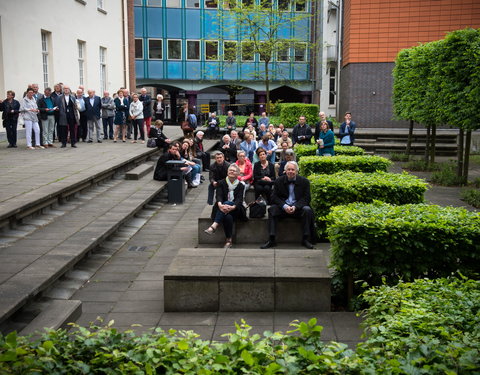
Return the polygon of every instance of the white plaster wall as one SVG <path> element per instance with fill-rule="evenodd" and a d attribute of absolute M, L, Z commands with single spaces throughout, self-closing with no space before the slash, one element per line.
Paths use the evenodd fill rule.
<path fill-rule="evenodd" d="M 84 86 L 96 90 L 100 97 L 100 73 L 99 50 L 100 46 L 107 49 L 106 61 L 107 65 L 107 89 L 113 91 L 125 85 L 124 64 L 122 9 L 123 0 L 104 0 L 104 8 L 106 14 L 97 10 L 97 0 L 0 0 L 0 7 L 0 85 L 0 98 L 4 98 L 6 90 L 13 89 L 17 94 L 17 100 L 30 83 L 38 83 L 43 92 L 43 80 L 41 38 L 41 30 L 51 32 L 49 79 L 49 86 L 61 81 L 75 89 L 79 84 L 78 53 L 77 40 L 85 40 L 85 61 Z"/>

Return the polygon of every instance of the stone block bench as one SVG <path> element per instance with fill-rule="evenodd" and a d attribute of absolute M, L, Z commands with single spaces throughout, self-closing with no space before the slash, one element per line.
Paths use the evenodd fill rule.
<path fill-rule="evenodd" d="M 164 300 L 166 312 L 219 311 L 330 311 L 331 288 L 331 276 L 327 264 L 328 251 L 320 250 L 280 249 L 245 249 L 233 248 L 227 249 L 198 248 L 194 249 L 180 249 L 164 276 Z"/>

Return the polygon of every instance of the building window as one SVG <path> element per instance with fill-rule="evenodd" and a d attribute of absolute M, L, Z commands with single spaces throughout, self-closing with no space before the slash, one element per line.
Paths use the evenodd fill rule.
<path fill-rule="evenodd" d="M 287 43 L 282 43 L 278 45 L 277 50 L 277 61 L 280 62 L 287 62 L 291 59 L 289 59 L 290 55 L 290 49 Z"/>
<path fill-rule="evenodd" d="M 162 7 L 162 4 L 163 0 L 147 0 L 147 6 L 156 7 Z"/>
<path fill-rule="evenodd" d="M 290 7 L 290 4 L 291 0 L 277 0 L 277 5 L 279 10 L 284 11 L 288 11 Z"/>
<path fill-rule="evenodd" d="M 226 61 L 232 62 L 237 60 L 237 42 L 235 41 L 224 41 L 223 48 L 223 60 Z"/>
<path fill-rule="evenodd" d="M 81 85 L 85 85 L 85 79 L 84 81 L 85 73 L 84 69 L 85 65 L 85 43 L 86 42 L 78 40 L 80 41 L 77 41 L 78 53 L 78 58 L 79 78 L 79 84 Z"/>
<path fill-rule="evenodd" d="M 143 49 L 143 39 L 137 38 L 135 40 L 135 59 L 142 59 L 144 58 Z"/>
<path fill-rule="evenodd" d="M 253 7 L 255 0 L 241 0 L 242 4 L 242 7 Z"/>
<path fill-rule="evenodd" d="M 181 1 L 179 0 L 166 0 L 166 7 L 171 8 L 180 8 L 181 6 Z"/>
<path fill-rule="evenodd" d="M 104 1 L 102 0 L 97 0 L 97 7 L 98 9 L 102 9 L 103 11 L 104 7 Z"/>
<path fill-rule="evenodd" d="M 107 49 L 103 47 L 99 47 L 99 53 L 100 73 L 100 87 L 102 91 L 102 92 L 107 90 L 107 79 L 106 75 L 107 75 L 106 54 Z"/>
<path fill-rule="evenodd" d="M 330 68 L 329 71 L 329 105 L 331 106 L 335 106 L 336 104 L 336 69 L 334 68 Z"/>
<path fill-rule="evenodd" d="M 43 79 L 44 88 L 48 87 L 49 85 L 49 45 L 50 33 L 45 31 L 41 31 L 42 57 Z"/>
<path fill-rule="evenodd" d="M 218 8 L 218 1 L 216 0 L 205 0 L 205 8 Z"/>
<path fill-rule="evenodd" d="M 237 5 L 237 0 L 223 0 L 223 5 L 224 9 L 234 9 Z"/>
<path fill-rule="evenodd" d="M 187 60 L 200 60 L 200 41 L 196 40 L 187 40 L 186 44 L 187 50 Z"/>
<path fill-rule="evenodd" d="M 186 7 L 189 8 L 200 8 L 200 0 L 185 0 Z"/>
<path fill-rule="evenodd" d="M 242 61 L 254 61 L 254 46 L 253 42 L 245 41 L 244 43 L 243 41 L 241 45 L 242 49 Z"/>
<path fill-rule="evenodd" d="M 162 40 L 160 39 L 149 39 L 148 42 L 149 59 L 162 59 L 163 54 L 162 53 Z"/>
<path fill-rule="evenodd" d="M 271 47 L 265 47 L 267 46 L 266 42 L 261 42 L 259 50 L 259 60 L 263 62 L 268 58 L 268 60 L 271 60 Z M 269 55 L 270 52 L 270 57 Z"/>
<path fill-rule="evenodd" d="M 205 41 L 205 60 L 218 60 L 218 41 Z"/>
<path fill-rule="evenodd" d="M 181 40 L 168 40 L 167 43 L 167 48 L 168 52 L 167 59 L 170 60 L 181 60 L 182 56 L 181 45 Z"/>
<path fill-rule="evenodd" d="M 294 61 L 297 62 L 305 62 L 306 60 L 306 43 L 296 43 L 294 47 Z"/>
<path fill-rule="evenodd" d="M 271 9 L 273 6 L 273 0 L 260 0 L 260 4 L 262 8 L 267 9 Z"/>
<path fill-rule="evenodd" d="M 295 3 L 295 11 L 298 12 L 305 12 L 306 10 L 306 0 L 296 0 Z"/>
<path fill-rule="evenodd" d="M 134 6 L 142 6 L 143 4 L 143 0 L 134 0 Z"/>

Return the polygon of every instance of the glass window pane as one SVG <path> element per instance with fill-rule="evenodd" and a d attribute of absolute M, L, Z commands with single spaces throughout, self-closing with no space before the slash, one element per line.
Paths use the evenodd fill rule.
<path fill-rule="evenodd" d="M 149 59 L 162 59 L 162 40 L 149 39 Z"/>
<path fill-rule="evenodd" d="M 235 41 L 225 41 L 224 44 L 224 60 L 227 61 L 236 61 L 237 59 L 237 42 Z"/>
<path fill-rule="evenodd" d="M 278 9 L 285 11 L 289 10 L 290 0 L 277 0 L 278 2 Z"/>
<path fill-rule="evenodd" d="M 295 5 L 295 10 L 298 12 L 302 12 L 306 10 L 306 0 L 296 0 Z"/>
<path fill-rule="evenodd" d="M 294 61 L 297 62 L 302 62 L 306 61 L 306 45 L 303 43 L 297 43 L 295 46 L 294 51 L 295 49 L 295 57 Z"/>
<path fill-rule="evenodd" d="M 205 0 L 205 8 L 216 8 L 218 7 L 218 3 L 217 0 Z"/>
<path fill-rule="evenodd" d="M 150 6 L 161 7 L 162 5 L 162 0 L 147 0 L 147 5 Z"/>
<path fill-rule="evenodd" d="M 166 7 L 175 8 L 179 8 L 181 3 L 180 0 L 166 0 Z"/>
<path fill-rule="evenodd" d="M 138 59 L 143 59 L 143 39 L 135 39 L 135 58 Z"/>
<path fill-rule="evenodd" d="M 187 41 L 187 60 L 199 60 L 200 58 L 200 42 L 198 41 Z"/>
<path fill-rule="evenodd" d="M 284 62 L 288 62 L 289 60 L 289 48 L 288 44 L 281 44 L 278 46 L 277 55 L 277 61 Z"/>
<path fill-rule="evenodd" d="M 134 0 L 134 6 L 142 6 L 142 4 L 143 0 Z"/>
<path fill-rule="evenodd" d="M 235 0 L 224 0 L 223 3 L 224 9 L 234 9 L 236 7 L 237 3 L 237 1 Z"/>
<path fill-rule="evenodd" d="M 189 8 L 200 8 L 200 0 L 185 0 L 186 7 Z"/>
<path fill-rule="evenodd" d="M 262 8 L 267 9 L 272 8 L 273 6 L 273 0 L 260 0 L 260 4 Z"/>
<path fill-rule="evenodd" d="M 218 41 L 206 41 L 205 44 L 205 59 L 208 60 L 218 60 Z"/>
<path fill-rule="evenodd" d="M 252 42 L 242 42 L 242 61 L 253 61 L 254 59 L 254 47 Z"/>
<path fill-rule="evenodd" d="M 254 3 L 255 0 L 242 0 L 242 6 L 245 7 L 252 7 Z"/>
<path fill-rule="evenodd" d="M 181 58 L 181 41 L 179 40 L 168 40 L 168 59 L 171 60 L 180 60 Z"/>
<path fill-rule="evenodd" d="M 271 45 L 264 42 L 260 45 L 259 57 L 260 61 L 266 61 L 266 59 L 271 60 L 272 51 L 271 47 L 272 49 Z"/>

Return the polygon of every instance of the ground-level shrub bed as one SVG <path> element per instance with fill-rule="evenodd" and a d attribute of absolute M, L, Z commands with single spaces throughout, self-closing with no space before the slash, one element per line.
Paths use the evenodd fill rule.
<path fill-rule="evenodd" d="M 463 208 L 445 207 L 421 204 L 410 204 L 398 206 L 377 202 L 372 204 L 358 203 L 333 207 L 327 218 L 327 233 L 331 243 L 331 263 L 339 273 L 352 276 L 354 280 L 366 280 L 371 285 L 379 285 L 384 280 L 391 285 L 401 279 L 406 281 L 427 276 L 433 278 L 447 276 L 454 272 L 459 271 L 466 275 L 475 275 L 480 269 L 480 213 L 467 211 Z"/>
<path fill-rule="evenodd" d="M 359 156 L 341 156 L 329 157 L 307 156 L 301 158 L 299 165 L 300 175 L 307 176 L 314 174 L 331 174 L 347 170 L 355 172 L 359 172 L 370 173 L 378 171 L 384 171 L 386 172 L 391 163 L 388 159 L 378 156 L 371 156 L 367 155 Z"/>
<path fill-rule="evenodd" d="M 245 324 L 237 325 L 236 333 L 230 335 L 227 343 L 212 343 L 200 339 L 191 331 L 157 331 L 137 336 L 132 331 L 120 332 L 110 327 L 75 327 L 73 333 L 67 334 L 65 330 L 49 331 L 36 341 L 30 341 L 13 333 L 0 338 L 0 374 L 187 374 L 196 375 L 225 374 L 286 374 L 290 375 L 303 374 L 476 374 L 480 369 L 480 282 L 471 280 L 450 278 L 435 280 L 417 280 L 413 283 L 401 283 L 394 287 L 383 286 L 366 291 L 364 298 L 370 305 L 365 312 L 366 341 L 357 346 L 356 352 L 341 343 L 321 341 L 322 327 L 316 325 L 316 320 L 292 323 L 292 330 L 286 334 L 267 332 L 262 336 L 248 333 L 251 328 Z"/>
<path fill-rule="evenodd" d="M 355 156 L 364 155 L 365 153 L 364 149 L 360 147 L 354 146 L 348 146 L 334 145 L 335 156 L 345 155 L 350 156 Z M 317 145 L 313 144 L 309 145 L 297 144 L 294 147 L 295 154 L 298 162 L 298 160 L 305 156 L 316 156 Z"/>
<path fill-rule="evenodd" d="M 480 208 L 480 190 L 478 189 L 470 189 L 462 191 L 461 195 L 463 200 L 474 207 L 479 208 Z"/>

